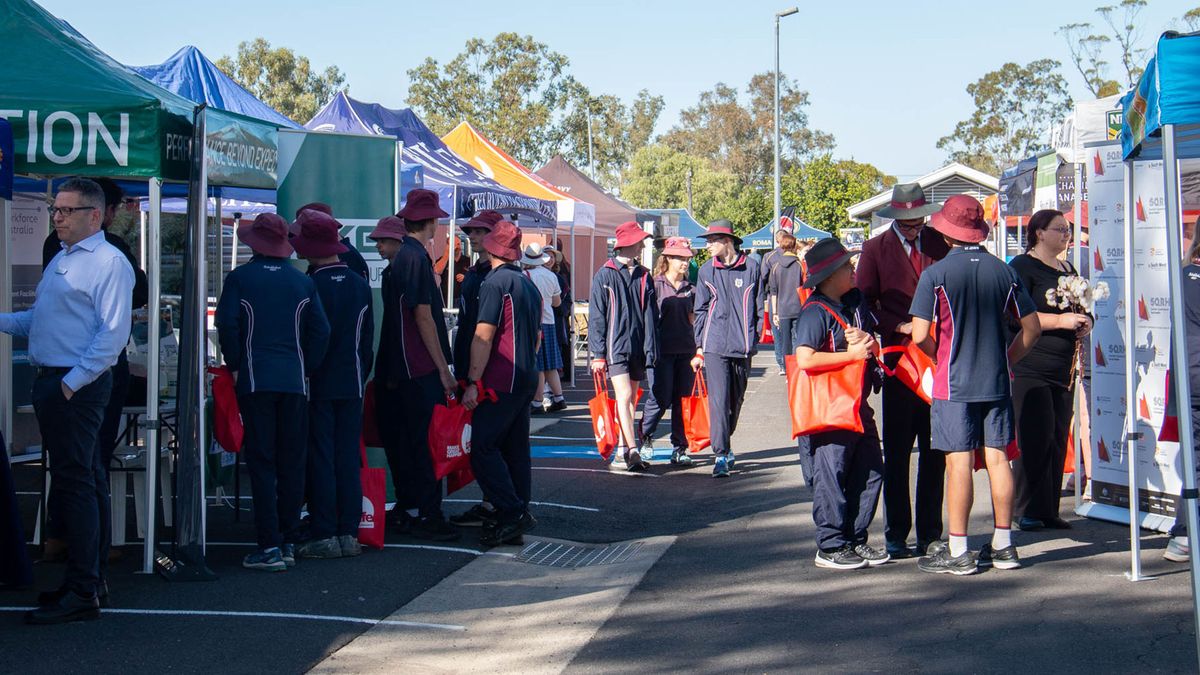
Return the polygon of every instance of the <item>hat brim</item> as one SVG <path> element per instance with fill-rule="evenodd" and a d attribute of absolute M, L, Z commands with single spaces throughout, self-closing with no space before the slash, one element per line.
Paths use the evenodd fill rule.
<path fill-rule="evenodd" d="M 928 203 L 921 206 L 910 208 L 901 208 L 895 207 L 890 204 L 875 212 L 875 215 L 881 218 L 902 219 L 913 219 L 932 215 L 940 211 L 942 206 L 936 203 Z"/>
<path fill-rule="evenodd" d="M 394 215 L 406 220 L 417 221 L 424 221 L 432 219 L 448 218 L 449 214 L 444 211 L 439 207 L 435 206 L 431 207 L 415 207 L 411 208 L 406 206 Z"/>
<path fill-rule="evenodd" d="M 662 252 L 663 255 L 680 257 L 691 258 L 695 255 L 690 249 L 684 248 L 664 248 Z"/>
<path fill-rule="evenodd" d="M 238 234 L 238 239 L 247 245 L 256 253 L 270 257 L 286 258 L 291 256 L 294 250 L 291 244 L 286 241 L 268 239 L 252 229 L 248 229 Z"/>
<path fill-rule="evenodd" d="M 614 245 L 614 248 L 623 248 L 634 245 L 647 239 L 652 237 L 653 235 L 645 231 L 641 231 L 637 234 L 625 239 L 618 239 Z"/>
<path fill-rule="evenodd" d="M 298 256 L 308 258 L 322 258 L 326 257 L 337 256 L 348 251 L 348 247 L 340 241 L 334 242 L 314 241 L 303 237 L 302 234 L 291 239 L 290 244 L 295 250 Z"/>
<path fill-rule="evenodd" d="M 810 273 L 803 283 L 802 287 L 808 289 L 814 288 L 827 279 L 855 256 L 858 252 L 846 251 L 831 263 L 816 273 Z"/>
<path fill-rule="evenodd" d="M 495 242 L 485 240 L 482 246 L 489 254 L 498 258 L 508 261 L 513 261 L 522 260 L 523 256 L 518 248 L 514 247 L 505 247 Z"/>
<path fill-rule="evenodd" d="M 522 264 L 532 266 L 539 266 L 544 265 L 549 262 L 551 258 L 549 254 L 543 253 L 543 255 L 537 258 L 530 258 L 521 254 L 520 260 Z"/>
<path fill-rule="evenodd" d="M 743 239 L 734 234 L 728 233 L 717 232 L 715 233 L 706 233 L 699 235 L 701 238 L 708 239 L 712 237 L 721 236 L 732 238 L 739 247 L 743 243 Z"/>
<path fill-rule="evenodd" d="M 947 237 L 963 243 L 972 244 L 981 243 L 987 239 L 990 233 L 990 228 L 985 221 L 980 220 L 970 227 L 965 227 L 951 223 L 943 218 L 935 216 L 930 220 L 930 227 Z"/>

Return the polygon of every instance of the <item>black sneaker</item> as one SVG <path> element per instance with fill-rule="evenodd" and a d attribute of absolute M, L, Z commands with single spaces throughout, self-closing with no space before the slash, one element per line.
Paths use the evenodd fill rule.
<path fill-rule="evenodd" d="M 981 548 L 978 556 L 979 562 L 985 564 L 989 564 L 996 569 L 1006 570 L 1017 569 L 1022 567 L 1015 545 L 1011 545 L 1002 549 L 994 550 L 989 542 Z"/>
<path fill-rule="evenodd" d="M 558 412 L 567 409 L 568 405 L 564 398 L 553 402 L 552 402 L 550 406 L 546 408 L 546 412 L 551 413 Z"/>
<path fill-rule="evenodd" d="M 531 405 L 530 415 L 541 415 L 547 413 L 546 409 L 543 405 L 540 404 L 536 405 Z"/>
<path fill-rule="evenodd" d="M 912 550 L 908 547 L 906 542 L 887 542 L 885 545 L 887 554 L 894 560 L 906 559 L 913 556 Z"/>
<path fill-rule="evenodd" d="M 940 574 L 971 575 L 978 571 L 978 567 L 975 556 L 968 550 L 956 557 L 951 556 L 949 545 L 939 549 L 934 553 L 918 559 L 918 567 L 921 571 Z"/>
<path fill-rule="evenodd" d="M 853 552 L 866 561 L 871 567 L 882 565 L 891 561 L 891 557 L 889 553 L 875 548 L 863 542 L 853 547 Z"/>
<path fill-rule="evenodd" d="M 487 522 L 494 521 L 497 517 L 495 511 L 481 504 L 478 504 L 473 506 L 465 512 L 461 514 L 449 517 L 449 522 L 453 525 L 460 527 L 483 527 Z"/>
<path fill-rule="evenodd" d="M 694 464 L 694 460 L 689 456 L 686 448 L 676 448 L 673 452 L 670 461 L 671 465 L 684 466 L 691 466 Z"/>
<path fill-rule="evenodd" d="M 388 526 L 394 533 L 407 535 L 412 533 L 413 528 L 418 519 L 410 515 L 404 510 L 396 507 L 388 519 Z"/>
<path fill-rule="evenodd" d="M 537 523 L 536 519 L 527 511 L 515 520 L 506 522 L 498 522 L 495 528 L 485 528 L 481 536 L 480 543 L 485 546 L 491 547 L 500 545 L 521 536 L 535 527 Z"/>
<path fill-rule="evenodd" d="M 649 463 L 643 460 L 639 451 L 635 449 L 629 451 L 624 454 L 624 459 L 627 471 L 642 471 L 650 468 Z"/>
<path fill-rule="evenodd" d="M 458 540 L 461 536 L 460 532 L 442 518 L 424 517 L 416 521 L 413 525 L 410 533 L 413 537 L 425 540 L 445 542 Z"/>
<path fill-rule="evenodd" d="M 869 563 L 849 546 L 844 546 L 838 549 L 828 550 L 818 550 L 814 562 L 817 567 L 840 570 L 853 570 L 867 567 Z"/>

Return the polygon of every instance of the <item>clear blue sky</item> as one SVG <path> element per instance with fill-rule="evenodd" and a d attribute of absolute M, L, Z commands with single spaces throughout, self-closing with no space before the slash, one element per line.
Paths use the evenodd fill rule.
<path fill-rule="evenodd" d="M 798 0 L 676 1 L 643 0 L 490 2 L 473 0 L 443 2 L 216 0 L 165 3 L 140 0 L 40 0 L 45 8 L 66 20 L 117 60 L 136 66 L 160 62 L 184 44 L 194 44 L 212 59 L 235 52 L 238 42 L 260 36 L 305 55 L 320 69 L 335 64 L 345 73 L 353 97 L 403 108 L 408 83 L 406 71 L 430 56 L 445 63 L 472 37 L 490 38 L 502 30 L 529 34 L 571 59 L 571 72 L 594 92 L 615 94 L 628 101 L 643 87 L 666 98 L 660 132 L 676 123 L 679 111 L 694 104 L 700 93 L 720 81 L 743 89 L 753 74 L 773 69 L 773 14 Z M 1062 60 L 1077 99 L 1086 94 L 1056 27 L 1078 21 L 1100 22 L 1093 8 L 1119 0 L 1007 0 L 1000 2 L 937 2 L 932 0 L 805 3 L 799 0 L 800 13 L 783 19 L 781 68 L 811 94 L 811 124 L 836 135 L 836 155 L 867 161 L 904 180 L 938 168 L 946 159 L 935 143 L 972 112 L 964 86 L 1009 60 L 1023 63 L 1046 57 Z M 1150 48 L 1160 31 L 1184 27 L 1175 20 L 1200 0 L 1151 0 L 1141 16 L 1142 44 Z"/>

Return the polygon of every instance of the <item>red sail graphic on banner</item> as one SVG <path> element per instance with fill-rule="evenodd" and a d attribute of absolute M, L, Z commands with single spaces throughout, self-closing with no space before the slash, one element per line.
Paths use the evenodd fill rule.
<path fill-rule="evenodd" d="M 1102 346 L 1098 341 L 1095 347 L 1095 361 L 1096 365 L 1102 367 L 1106 367 L 1107 365 Z"/>
<path fill-rule="evenodd" d="M 1104 166 L 1100 156 L 1099 151 L 1096 151 L 1093 158 L 1094 166 L 1094 171 L 1096 175 L 1100 176 L 1104 175 Z"/>
<path fill-rule="evenodd" d="M 1146 216 L 1142 200 L 1139 195 L 1135 205 L 1136 207 L 1136 220 L 1144 222 L 1146 221 Z"/>
<path fill-rule="evenodd" d="M 1150 412 L 1147 400 L 1144 394 L 1143 396 L 1139 398 L 1139 410 L 1138 408 L 1139 417 L 1145 419 L 1150 419 Z"/>
<path fill-rule="evenodd" d="M 1148 308 L 1143 297 L 1139 297 L 1138 306 L 1138 315 L 1141 320 L 1146 321 L 1150 319 L 1149 315 Z"/>
<path fill-rule="evenodd" d="M 1098 458 L 1102 461 L 1107 462 L 1111 462 L 1107 447 L 1102 437 L 1098 442 L 1097 448 L 1097 452 Z"/>
<path fill-rule="evenodd" d="M 1105 268 L 1102 255 L 1100 250 L 1096 249 L 1094 252 L 1094 262 L 1093 269 L 1096 271 L 1103 271 Z"/>

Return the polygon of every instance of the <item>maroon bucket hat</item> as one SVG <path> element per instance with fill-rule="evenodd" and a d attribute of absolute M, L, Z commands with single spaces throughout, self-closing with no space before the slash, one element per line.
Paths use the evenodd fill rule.
<path fill-rule="evenodd" d="M 520 229 L 509 221 L 500 220 L 485 237 L 483 241 L 483 246 L 491 255 L 510 262 L 522 259 L 521 240 L 522 234 Z"/>
<path fill-rule="evenodd" d="M 264 256 L 285 258 L 290 257 L 293 252 L 293 248 L 288 241 L 288 223 L 280 216 L 273 213 L 264 213 L 259 215 L 252 222 L 242 222 L 239 226 L 237 232 L 238 239 L 246 244 L 255 252 Z"/>
<path fill-rule="evenodd" d="M 347 251 L 348 247 L 341 243 L 339 233 L 342 225 L 331 216 L 321 211 L 309 209 L 301 211 L 294 225 L 298 226 L 298 234 L 290 241 L 299 256 L 307 258 L 324 258 L 338 255 Z"/>
<path fill-rule="evenodd" d="M 378 221 L 377 226 L 366 236 L 372 240 L 387 239 L 403 240 L 408 234 L 403 220 L 396 216 L 386 216 Z"/>
<path fill-rule="evenodd" d="M 952 196 L 945 201 L 940 211 L 934 214 L 930 220 L 930 226 L 940 233 L 955 240 L 970 244 L 980 243 L 988 237 L 990 229 L 984 217 L 984 211 L 979 201 L 968 195 L 961 194 Z"/>
<path fill-rule="evenodd" d="M 615 248 L 622 248 L 634 245 L 641 241 L 652 236 L 648 233 L 636 222 L 631 221 L 620 224 L 615 230 L 616 238 Z"/>
<path fill-rule="evenodd" d="M 420 188 L 411 190 L 407 193 L 405 205 L 396 215 L 408 221 L 421 221 L 449 217 L 447 213 L 440 208 L 437 192 Z"/>
<path fill-rule="evenodd" d="M 477 213 L 466 223 L 460 228 L 464 231 L 471 229 L 482 229 L 490 232 L 496 224 L 503 220 L 503 216 L 499 212 L 492 210 L 484 210 Z"/>

